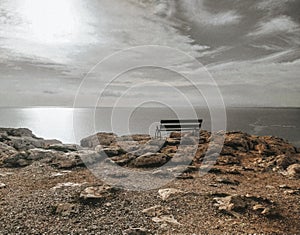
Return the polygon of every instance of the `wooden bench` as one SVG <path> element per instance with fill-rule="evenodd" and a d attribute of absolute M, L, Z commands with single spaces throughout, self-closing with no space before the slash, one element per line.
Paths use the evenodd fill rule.
<path fill-rule="evenodd" d="M 160 125 L 156 127 L 155 138 L 161 137 L 161 132 L 164 131 L 168 132 L 171 131 L 178 131 L 193 130 L 194 133 L 200 130 L 203 120 L 201 119 L 191 119 L 189 120 L 162 120 L 160 121 Z"/>

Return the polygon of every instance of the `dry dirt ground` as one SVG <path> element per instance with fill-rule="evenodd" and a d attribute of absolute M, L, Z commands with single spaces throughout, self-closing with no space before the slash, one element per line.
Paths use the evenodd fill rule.
<path fill-rule="evenodd" d="M 229 173 L 228 167 L 222 166 L 205 175 L 201 176 L 196 172 L 189 173 L 185 179 L 176 179 L 160 188 L 162 189 L 171 188 L 175 192 L 163 200 L 162 195 L 158 193 L 159 188 L 148 191 L 130 191 L 122 189 L 116 190 L 98 199 L 84 200 L 80 197 L 80 193 L 89 186 L 102 185 L 102 181 L 98 179 L 86 168 L 78 167 L 68 171 L 56 169 L 39 161 L 23 168 L 0 168 L 0 183 L 5 184 L 0 187 L 0 234 L 255 234 L 300 234 L 300 179 L 291 179 L 277 172 L 258 172 L 240 169 Z M 222 206 L 217 202 L 232 195 L 231 207 Z M 236 194 L 243 199 L 248 200 L 248 204 L 238 206 L 239 202 L 233 200 Z"/>

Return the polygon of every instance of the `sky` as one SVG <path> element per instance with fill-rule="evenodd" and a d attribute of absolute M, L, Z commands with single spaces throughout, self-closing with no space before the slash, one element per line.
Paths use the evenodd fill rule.
<path fill-rule="evenodd" d="M 194 105 L 205 106 L 208 100 L 214 100 L 215 89 L 219 91 L 226 106 L 247 107 L 251 106 L 300 107 L 300 87 L 299 83 L 300 69 L 300 0 L 198 0 L 179 1 L 163 0 L 0 0 L 0 106 L 73 106 L 74 102 L 81 106 L 94 106 L 97 100 L 102 96 L 101 106 L 111 106 L 121 99 L 122 107 L 153 100 L 174 105 L 184 106 L 183 98 L 178 93 L 186 98 Z M 142 61 L 157 65 L 157 67 L 144 67 L 124 71 L 113 80 L 116 72 L 125 65 L 133 65 Z M 200 92 L 184 78 L 184 73 L 194 76 Z M 134 48 L 144 47 L 144 53 L 137 53 Z M 199 61 L 200 67 L 195 66 L 192 57 Z M 161 53 L 154 49 L 154 45 L 161 46 Z M 156 63 L 160 58 L 163 62 L 161 67 Z M 108 60 L 112 60 L 114 64 L 104 63 Z M 183 75 L 174 71 L 183 71 Z"/>

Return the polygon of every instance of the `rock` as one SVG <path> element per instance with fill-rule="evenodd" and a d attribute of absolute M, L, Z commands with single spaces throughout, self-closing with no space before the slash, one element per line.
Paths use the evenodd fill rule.
<path fill-rule="evenodd" d="M 6 185 L 4 183 L 0 183 L 0 189 L 5 188 L 6 188 Z"/>
<path fill-rule="evenodd" d="M 75 144 L 52 144 L 45 147 L 48 149 L 52 149 L 57 151 L 68 152 L 77 151 L 82 149 L 81 147 Z"/>
<path fill-rule="evenodd" d="M 167 138 L 165 142 L 165 145 L 170 146 L 176 146 L 180 144 L 180 139 Z"/>
<path fill-rule="evenodd" d="M 130 228 L 125 230 L 121 233 L 124 235 L 149 235 L 153 233 L 151 233 L 147 230 L 143 228 Z"/>
<path fill-rule="evenodd" d="M 165 212 L 171 208 L 166 208 L 160 205 L 158 205 L 142 210 L 142 213 L 146 214 L 146 215 L 154 217 L 157 216 L 161 215 L 165 213 L 167 213 Z"/>
<path fill-rule="evenodd" d="M 184 137 L 184 133 L 180 132 L 171 132 L 169 136 L 171 138 L 173 138 L 180 139 L 183 135 Z"/>
<path fill-rule="evenodd" d="M 34 148 L 41 148 L 45 147 L 45 144 L 43 139 L 38 139 L 31 137 L 25 136 L 21 137 L 9 136 L 9 140 L 5 143 L 11 146 L 20 151 L 28 150 Z"/>
<path fill-rule="evenodd" d="M 79 211 L 79 209 L 77 205 L 76 204 L 68 203 L 59 203 L 58 205 L 54 206 L 54 210 L 55 214 L 58 214 L 62 216 L 70 216 L 72 214 L 77 214 Z"/>
<path fill-rule="evenodd" d="M 290 189 L 289 190 L 285 190 L 283 193 L 285 194 L 296 195 L 300 194 L 300 190 L 296 190 Z"/>
<path fill-rule="evenodd" d="M 102 132 L 95 134 L 85 138 L 80 141 L 80 145 L 83 147 L 86 147 L 94 149 L 94 148 L 99 145 L 108 146 L 116 142 L 116 138 L 117 136 L 113 133 L 107 133 Z"/>
<path fill-rule="evenodd" d="M 143 146 L 139 146 L 136 150 L 130 152 L 130 153 L 136 155 L 134 156 L 139 156 L 149 153 L 153 153 L 153 154 L 158 152 L 160 150 L 159 146 L 149 145 L 141 145 Z"/>
<path fill-rule="evenodd" d="M 170 158 L 166 155 L 162 153 L 147 153 L 145 154 L 140 156 L 135 159 L 130 163 L 132 166 L 139 167 L 154 167 L 161 166 L 166 163 L 169 159 Z"/>
<path fill-rule="evenodd" d="M 185 136 L 181 138 L 180 144 L 183 145 L 193 145 L 191 146 L 195 145 L 198 145 L 198 142 L 196 137 L 189 137 Z"/>
<path fill-rule="evenodd" d="M 148 141 L 147 141 L 146 145 L 151 146 L 156 146 L 160 148 L 165 144 L 165 140 L 163 139 L 152 139 Z"/>
<path fill-rule="evenodd" d="M 300 164 L 292 164 L 294 165 L 290 165 L 287 169 L 287 174 L 289 177 L 299 179 L 300 177 Z"/>
<path fill-rule="evenodd" d="M 161 152 L 168 155 L 173 154 L 175 154 L 177 151 L 177 146 L 168 146 L 164 147 L 162 150 L 161 148 Z"/>
<path fill-rule="evenodd" d="M 215 180 L 219 183 L 231 185 L 239 185 L 239 182 L 234 180 L 231 180 L 227 178 L 218 178 Z"/>
<path fill-rule="evenodd" d="M 277 210 L 273 204 L 273 202 L 268 199 L 260 197 L 248 195 L 228 195 L 225 194 L 221 195 L 217 195 L 219 196 L 212 199 L 217 203 L 213 204 L 218 207 L 219 210 L 227 213 L 236 217 L 240 217 L 241 213 L 243 213 L 247 211 L 245 210 L 259 211 L 261 215 L 263 215 L 269 217 L 273 216 L 278 215 L 278 214 Z"/>
<path fill-rule="evenodd" d="M 158 192 L 158 193 L 162 199 L 164 201 L 170 197 L 171 195 L 176 194 L 184 192 L 183 191 L 173 188 L 167 188 L 163 189 L 159 189 Z"/>
<path fill-rule="evenodd" d="M 119 140 L 126 141 L 133 141 L 144 142 L 144 143 L 150 140 L 151 139 L 150 135 L 146 134 L 135 134 L 131 135 L 126 135 L 119 138 Z"/>
<path fill-rule="evenodd" d="M 17 152 L 10 157 L 3 160 L 3 165 L 6 167 L 22 167 L 30 165 L 32 162 L 32 160 L 28 159 L 27 160 L 28 154 L 25 152 Z"/>
<path fill-rule="evenodd" d="M 31 149 L 27 151 L 28 155 L 27 159 L 29 159 L 33 161 L 37 161 L 42 159 L 50 161 L 56 158 L 59 158 L 63 156 L 63 153 L 57 152 L 52 150 L 42 149 L 37 148 L 35 149 Z"/>
<path fill-rule="evenodd" d="M 249 143 L 248 145 L 249 139 L 249 135 L 245 133 L 239 132 L 228 132 L 226 135 L 224 142 L 224 146 L 228 146 L 236 150 L 240 151 L 245 152 L 249 151 Z"/>
<path fill-rule="evenodd" d="M 76 183 L 71 182 L 67 182 L 63 183 L 59 183 L 55 186 L 50 189 L 55 191 L 61 189 L 72 187 L 79 187 L 83 185 L 83 183 Z"/>
<path fill-rule="evenodd" d="M 114 195 L 118 190 L 117 188 L 107 185 L 102 185 L 100 186 L 94 186 L 85 188 L 80 194 L 80 199 L 85 200 L 99 200 L 103 199 L 112 198 Z"/>
<path fill-rule="evenodd" d="M 213 199 L 216 203 L 215 206 L 217 206 L 219 210 L 224 211 L 231 213 L 231 211 L 239 212 L 244 211 L 247 205 L 246 201 L 245 201 L 243 196 L 237 195 L 233 195 L 231 196 L 221 197 L 217 197 Z"/>
<path fill-rule="evenodd" d="M 270 206 L 266 206 L 259 204 L 255 205 L 254 205 L 252 209 L 255 211 L 259 211 L 262 215 L 269 216 L 267 217 L 278 215 L 278 213 L 276 209 L 274 207 Z"/>
<path fill-rule="evenodd" d="M 275 159 L 276 165 L 282 169 L 286 169 L 288 166 L 293 164 L 297 162 L 296 158 L 282 154 L 283 155 L 278 155 Z"/>
<path fill-rule="evenodd" d="M 124 155 L 112 157 L 109 159 L 111 160 L 115 163 L 121 166 L 123 166 L 130 163 L 132 160 L 136 158 L 136 156 L 132 154 L 124 154 Z"/>
<path fill-rule="evenodd" d="M 126 151 L 121 148 L 117 146 L 111 147 L 107 147 L 103 148 L 101 145 L 97 145 L 99 146 L 96 146 L 95 151 L 99 153 L 99 154 L 103 154 L 103 156 L 108 157 L 112 157 L 121 155 L 126 153 Z"/>
<path fill-rule="evenodd" d="M 65 153 L 60 155 L 58 153 L 53 160 L 52 159 L 51 165 L 60 169 L 71 169 L 71 168 L 84 166 L 84 161 L 83 163 L 82 158 L 88 157 L 84 155 L 86 154 L 89 156 L 90 151 L 88 150 L 81 150 L 83 151 Z M 92 151 L 93 153 L 95 152 L 93 151 Z"/>
<path fill-rule="evenodd" d="M 176 225 L 181 225 L 174 217 L 173 215 L 163 215 L 161 216 L 152 218 L 153 221 L 157 223 L 166 223 Z"/>
<path fill-rule="evenodd" d="M 221 165 L 240 165 L 240 161 L 241 162 L 239 158 L 235 156 L 227 155 L 223 156 L 219 156 L 217 160 L 216 164 Z"/>
<path fill-rule="evenodd" d="M 67 153 L 67 156 L 72 159 L 77 159 L 76 167 L 77 166 L 82 166 L 86 165 L 87 166 L 99 163 L 105 160 L 106 155 L 105 157 L 96 151 L 92 150 L 90 150 L 84 149 L 86 150 L 82 150 L 74 152 Z"/>
<path fill-rule="evenodd" d="M 35 134 L 34 136 L 32 132 L 32 131 L 27 128 L 0 128 L 0 132 L 3 132 L 10 136 L 23 137 L 31 137 L 36 138 Z"/>
<path fill-rule="evenodd" d="M 0 165 L 2 165 L 4 160 L 8 158 L 17 153 L 17 150 L 14 148 L 8 145 L 1 142 L 0 143 Z"/>
<path fill-rule="evenodd" d="M 279 185 L 279 188 L 286 189 L 291 189 L 291 187 L 285 184 L 281 184 L 283 185 Z"/>

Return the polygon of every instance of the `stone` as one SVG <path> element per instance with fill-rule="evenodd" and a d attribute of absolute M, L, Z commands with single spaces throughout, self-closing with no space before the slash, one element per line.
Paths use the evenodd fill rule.
<path fill-rule="evenodd" d="M 232 211 L 239 212 L 244 211 L 247 206 L 247 205 L 246 201 L 243 196 L 237 195 L 230 195 L 232 196 L 220 197 L 216 197 L 213 199 L 216 203 L 215 202 L 215 206 L 217 206 L 219 210 L 229 212 L 229 213 Z"/>
<path fill-rule="evenodd" d="M 278 155 L 275 159 L 276 165 L 282 169 L 286 169 L 288 166 L 293 164 L 297 162 L 296 158 L 291 157 L 293 156 L 288 156 L 283 154 L 282 155 Z"/>
<path fill-rule="evenodd" d="M 80 143 L 81 146 L 84 147 L 95 149 L 95 147 L 99 145 L 108 146 L 116 142 L 116 138 L 117 136 L 113 133 L 109 133 L 99 132 L 99 133 L 89 136 L 81 140 Z"/>
<path fill-rule="evenodd" d="M 111 147 L 107 147 L 103 148 L 101 145 L 97 145 L 99 146 L 96 146 L 95 151 L 99 153 L 99 154 L 103 154 L 103 156 L 107 157 L 111 157 L 118 156 L 122 154 L 124 154 L 127 152 L 121 148 L 117 146 Z"/>
<path fill-rule="evenodd" d="M 165 142 L 165 145 L 170 146 L 176 146 L 180 144 L 180 139 L 167 138 Z"/>
<path fill-rule="evenodd" d="M 51 150 L 38 148 L 34 148 L 36 149 L 31 149 L 27 151 L 28 155 L 27 159 L 29 159 L 33 161 L 37 161 L 43 159 L 54 160 L 52 159 L 58 158 L 63 156 L 63 154 L 59 152 Z"/>
<path fill-rule="evenodd" d="M 104 161 L 106 156 L 101 155 L 99 152 L 92 150 L 84 149 L 86 150 L 81 150 L 74 152 L 67 153 L 67 156 L 72 159 L 73 158 L 77 159 L 77 166 L 82 166 L 86 165 L 87 166 L 99 163 L 103 161 L 103 159 Z"/>
<path fill-rule="evenodd" d="M 300 177 L 300 164 L 294 164 L 290 165 L 287 169 L 287 174 L 289 177 L 299 179 Z"/>
<path fill-rule="evenodd" d="M 123 166 L 130 163 L 132 160 L 136 158 L 137 157 L 132 154 L 124 154 L 120 156 L 111 157 L 110 160 L 117 164 L 121 166 Z"/>
<path fill-rule="evenodd" d="M 130 152 L 130 153 L 136 155 L 134 156 L 139 156 L 149 153 L 153 153 L 153 154 L 158 152 L 160 150 L 159 146 L 157 146 L 145 144 L 146 145 L 142 145 L 136 148 L 138 149 L 135 150 Z"/>
<path fill-rule="evenodd" d="M 68 152 L 77 151 L 82 149 L 81 147 L 75 144 L 52 144 L 45 147 L 48 149 L 52 149 L 57 151 Z"/>
<path fill-rule="evenodd" d="M 54 207 L 55 213 L 56 214 L 58 214 L 62 216 L 70 216 L 71 214 L 75 214 L 79 212 L 79 209 L 77 205 L 72 203 L 60 203 Z"/>
<path fill-rule="evenodd" d="M 149 235 L 153 233 L 151 233 L 147 230 L 144 228 L 130 228 L 125 230 L 121 233 L 124 235 Z"/>
<path fill-rule="evenodd" d="M 161 166 L 166 163 L 169 159 L 170 158 L 166 155 L 162 153 L 147 153 L 145 154 L 140 156 L 135 159 L 130 164 L 136 167 L 154 167 Z"/>
<path fill-rule="evenodd" d="M 61 155 L 58 155 L 52 160 L 51 165 L 60 169 L 71 169 L 71 168 L 84 166 L 84 164 L 81 157 L 86 157 L 83 155 L 87 153 L 86 152 L 85 150 L 76 152 L 65 153 Z"/>
<path fill-rule="evenodd" d="M 28 155 L 26 152 L 17 152 L 10 157 L 3 160 L 3 165 L 6 167 L 13 167 L 11 168 L 18 167 L 24 167 L 29 165 L 33 162 L 31 161 L 33 160 L 27 159 Z"/>
<path fill-rule="evenodd" d="M 32 137 L 24 136 L 21 137 L 9 136 L 9 141 L 8 139 L 7 144 L 11 146 L 20 151 L 27 150 L 34 148 L 41 148 L 45 147 L 45 144 L 43 139 L 37 139 Z"/>
<path fill-rule="evenodd" d="M 166 223 L 176 225 L 181 225 L 174 217 L 173 215 L 163 215 L 161 216 L 152 218 L 152 222 L 153 221 L 157 223 Z"/>
<path fill-rule="evenodd" d="M 118 189 L 114 187 L 107 185 L 102 185 L 100 186 L 93 186 L 85 188 L 80 194 L 80 199 L 85 200 L 99 200 L 104 199 L 111 198 L 115 195 L 113 194 L 118 191 Z"/>
<path fill-rule="evenodd" d="M 216 164 L 221 165 L 240 165 L 241 161 L 240 160 L 238 157 L 229 155 L 224 155 L 226 156 L 219 156 L 217 160 Z"/>
<path fill-rule="evenodd" d="M 159 189 L 158 192 L 159 195 L 163 201 L 164 201 L 170 197 L 170 196 L 176 194 L 184 192 L 178 189 L 172 188 L 166 188 L 164 189 Z"/>
<path fill-rule="evenodd" d="M 4 132 L 8 134 L 7 135 L 11 136 L 22 137 L 32 137 L 36 138 L 35 135 L 33 135 L 32 131 L 27 128 L 0 128 L 0 132 Z"/>
<path fill-rule="evenodd" d="M 295 188 L 295 190 L 291 189 L 287 190 L 286 189 L 283 193 L 285 194 L 296 195 L 300 194 L 300 190 L 296 190 Z"/>
<path fill-rule="evenodd" d="M 157 206 L 153 206 L 149 208 L 147 208 L 143 210 L 142 209 L 142 213 L 146 214 L 146 215 L 154 217 L 157 216 L 161 215 L 165 213 L 167 213 L 165 212 L 171 208 L 166 208 L 160 205 L 155 205 Z"/>
<path fill-rule="evenodd" d="M 64 183 L 59 183 L 55 186 L 51 188 L 51 190 L 55 190 L 54 191 L 66 188 L 73 187 L 79 187 L 83 185 L 83 183 L 82 183 L 66 182 Z"/>
<path fill-rule="evenodd" d="M 196 145 L 197 147 L 198 143 L 198 139 L 195 137 L 189 137 L 185 136 L 181 138 L 180 144 L 183 145 L 193 145 L 191 146 Z"/>
<path fill-rule="evenodd" d="M 6 185 L 4 183 L 0 183 L 0 189 L 5 188 L 6 188 Z"/>
<path fill-rule="evenodd" d="M 218 178 L 217 177 L 216 182 L 224 184 L 233 185 L 239 185 L 239 182 L 235 180 L 231 180 L 227 178 Z"/>
<path fill-rule="evenodd" d="M 2 165 L 4 160 L 8 158 L 17 153 L 17 150 L 14 148 L 4 143 L 0 142 L 0 165 Z"/>

